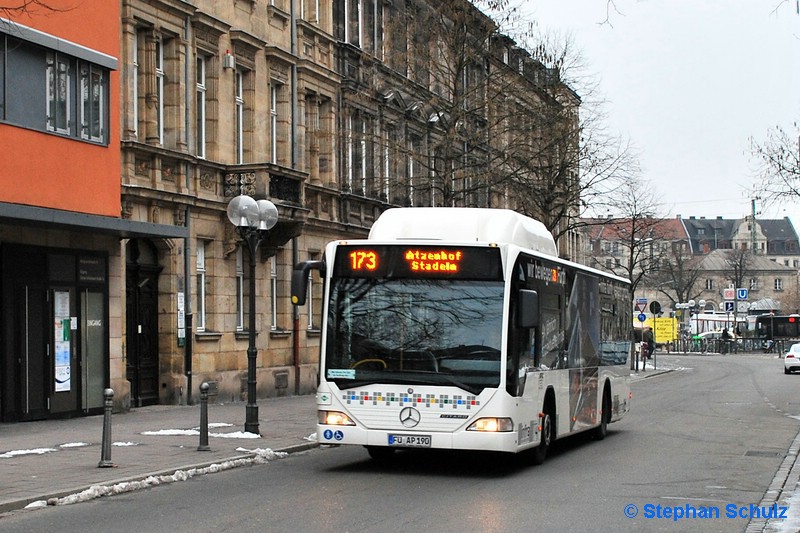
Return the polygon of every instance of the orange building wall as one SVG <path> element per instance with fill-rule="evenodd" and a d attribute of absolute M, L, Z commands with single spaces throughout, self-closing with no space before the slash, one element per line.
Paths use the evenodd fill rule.
<path fill-rule="evenodd" d="M 109 142 L 107 146 L 99 146 L 60 136 L 4 124 L 0 124 L 0 201 L 86 213 L 119 217 L 121 209 L 119 121 L 119 71 L 111 71 L 109 79 Z M 121 21 L 119 1 L 67 0 L 47 0 L 46 4 L 64 11 L 49 12 L 40 7 L 33 7 L 31 13 L 12 15 L 12 19 L 24 25 L 106 54 L 119 60 Z"/>

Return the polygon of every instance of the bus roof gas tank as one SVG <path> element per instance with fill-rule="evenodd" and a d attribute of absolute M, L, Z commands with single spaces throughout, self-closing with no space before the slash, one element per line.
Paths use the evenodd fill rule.
<path fill-rule="evenodd" d="M 465 242 L 508 243 L 557 257 L 558 253 L 553 237 L 542 223 L 511 210 L 482 208 L 417 207 L 415 208 L 393 208 L 382 213 L 371 228 L 369 239 L 382 241 L 405 240 L 444 240 L 452 242 Z"/>

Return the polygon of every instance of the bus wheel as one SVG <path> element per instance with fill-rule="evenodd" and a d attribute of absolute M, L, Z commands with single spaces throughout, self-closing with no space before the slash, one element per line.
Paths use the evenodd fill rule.
<path fill-rule="evenodd" d="M 543 463 L 546 457 L 551 444 L 553 431 L 552 424 L 552 418 L 549 410 L 545 410 L 541 420 L 541 440 L 539 445 L 531 451 L 531 462 L 535 465 L 539 465 Z"/>
<path fill-rule="evenodd" d="M 608 428 L 608 422 L 610 418 L 612 406 L 611 408 L 610 394 L 607 386 L 604 392 L 602 402 L 600 425 L 595 429 L 593 435 L 596 440 L 602 440 L 607 436 Z"/>
<path fill-rule="evenodd" d="M 374 461 L 379 462 L 385 462 L 389 461 L 393 456 L 396 449 L 384 446 L 366 446 L 367 451 L 369 455 Z"/>

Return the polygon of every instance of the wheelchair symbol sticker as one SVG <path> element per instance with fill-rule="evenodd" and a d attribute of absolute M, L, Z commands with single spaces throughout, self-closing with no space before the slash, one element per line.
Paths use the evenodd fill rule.
<path fill-rule="evenodd" d="M 344 436 L 343 431 L 339 430 L 334 431 L 327 428 L 323 433 L 323 438 L 326 440 L 334 440 L 339 441 L 343 440 Z"/>

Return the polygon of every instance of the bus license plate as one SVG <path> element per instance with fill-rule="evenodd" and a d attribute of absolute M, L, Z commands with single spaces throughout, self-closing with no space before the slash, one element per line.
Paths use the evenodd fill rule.
<path fill-rule="evenodd" d="M 408 447 L 427 448 L 431 446 L 431 435 L 404 435 L 390 434 L 388 437 L 388 444 L 391 446 Z"/>

